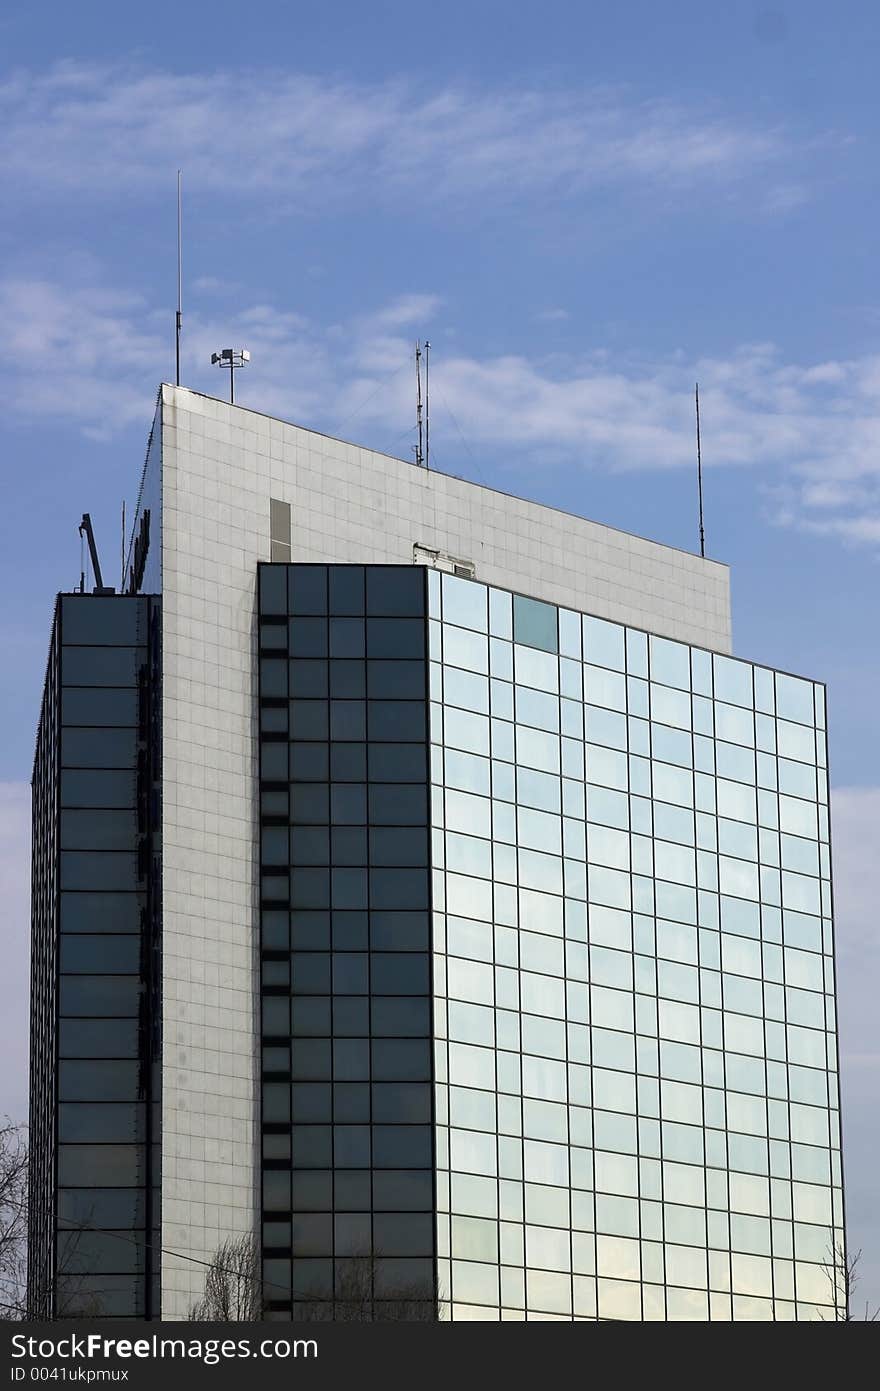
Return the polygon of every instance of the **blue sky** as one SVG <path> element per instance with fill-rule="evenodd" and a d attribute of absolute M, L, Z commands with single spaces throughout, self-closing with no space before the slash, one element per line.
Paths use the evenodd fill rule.
<path fill-rule="evenodd" d="M 6 907 L 6 965 L 0 992 L 6 1052 L 21 1056 L 26 928 L 26 790 L 53 594 L 79 579 L 78 517 L 88 508 L 112 576 L 123 497 L 133 505 L 157 383 L 173 373 L 176 169 L 184 170 L 184 384 L 224 394 L 209 353 L 233 341 L 251 348 L 253 363 L 237 382 L 240 402 L 408 458 L 415 436 L 410 354 L 416 337 L 432 340 L 432 450 L 434 466 L 693 550 L 697 544 L 692 385 L 700 379 L 708 554 L 731 564 L 736 652 L 829 682 L 850 1239 L 863 1248 L 864 1295 L 880 1303 L 880 1226 L 873 1204 L 880 1064 L 870 1013 L 880 980 L 875 904 L 880 896 L 877 595 L 880 536 L 880 304 L 876 279 L 879 10 L 871 3 L 646 3 L 410 4 L 153 3 L 148 9 L 87 1 L 78 7 L 8 4 L 0 21 L 0 308 L 3 330 L 2 688 L 0 751 L 0 887 Z M 24 1111 L 24 1073 L 10 1068 L 0 1084 L 0 1110 Z"/>

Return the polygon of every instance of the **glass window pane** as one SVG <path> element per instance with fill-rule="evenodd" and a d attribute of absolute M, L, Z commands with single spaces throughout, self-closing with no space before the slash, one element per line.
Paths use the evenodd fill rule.
<path fill-rule="evenodd" d="M 558 635 L 557 612 L 555 606 L 519 595 L 513 595 L 513 625 L 514 639 L 516 643 L 554 653 L 558 651 Z"/>

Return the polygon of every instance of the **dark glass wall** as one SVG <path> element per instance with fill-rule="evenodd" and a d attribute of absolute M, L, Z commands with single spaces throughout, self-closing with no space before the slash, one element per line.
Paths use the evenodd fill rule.
<path fill-rule="evenodd" d="M 434 1181 L 429 896 L 425 571 L 411 567 L 260 565 L 261 860 L 263 1226 L 264 1294 L 270 1314 L 335 1320 L 435 1318 Z"/>
<path fill-rule="evenodd" d="M 158 1309 L 158 1262 L 150 1259 L 154 1242 L 158 1253 L 158 1166 L 150 1158 L 158 1149 L 158 972 L 160 887 L 159 798 L 158 602 L 147 598 L 64 595 L 58 602 L 34 772 L 34 887 L 32 991 L 32 1190 L 34 1194 L 29 1281 L 32 1313 L 46 1317 L 84 1315 L 151 1317 Z"/>
<path fill-rule="evenodd" d="M 163 422 L 162 391 L 160 387 L 148 442 L 135 511 L 129 534 L 125 570 L 125 587 L 128 594 L 160 594 L 162 587 L 162 557 L 161 534 L 162 504 L 162 426 Z"/>

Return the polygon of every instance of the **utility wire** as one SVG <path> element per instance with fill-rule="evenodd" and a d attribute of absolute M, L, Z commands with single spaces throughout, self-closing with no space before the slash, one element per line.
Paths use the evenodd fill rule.
<path fill-rule="evenodd" d="M 482 483 L 486 488 L 490 486 L 461 428 L 457 419 L 444 394 L 440 392 L 440 396 L 445 408 L 451 419 Z M 436 385 L 434 390 L 437 391 Z"/>
<path fill-rule="evenodd" d="M 158 1250 L 160 1254 L 174 1257 L 208 1269 L 213 1268 L 240 1281 L 249 1277 L 234 1269 L 217 1265 L 215 1261 L 198 1258 L 160 1245 L 156 1247 L 152 1241 L 122 1232 L 100 1228 L 91 1223 L 83 1221 L 69 1226 L 59 1226 L 60 1231 L 79 1232 L 85 1230 L 91 1231 L 123 1241 L 140 1247 Z M 267 1288 L 281 1291 L 285 1296 L 290 1297 L 290 1288 L 277 1282 L 266 1281 L 261 1278 L 260 1283 L 263 1289 Z"/>
<path fill-rule="evenodd" d="M 379 392 L 387 387 L 409 364 L 403 363 L 376 385 L 374 389 L 335 427 L 331 433 L 338 436 L 342 429 L 352 420 L 372 401 Z"/>
<path fill-rule="evenodd" d="M 86 1221 L 69 1226 L 60 1226 L 58 1230 L 75 1232 L 86 1230 L 91 1231 L 152 1250 L 157 1249 L 160 1254 L 174 1257 L 209 1269 L 213 1267 L 223 1273 L 242 1280 L 242 1273 L 226 1267 L 216 1266 L 215 1261 L 208 1261 L 162 1246 L 155 1247 L 154 1243 L 146 1238 L 141 1239 L 123 1232 L 104 1229 Z M 268 1285 L 289 1295 L 289 1288 L 273 1282 L 261 1282 L 264 1286 Z"/>

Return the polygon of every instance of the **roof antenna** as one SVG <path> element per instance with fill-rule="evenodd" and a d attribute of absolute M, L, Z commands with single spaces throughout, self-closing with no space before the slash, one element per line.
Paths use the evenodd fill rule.
<path fill-rule="evenodd" d="M 182 210 L 181 171 L 177 170 L 177 300 L 176 323 L 176 385 L 180 387 L 180 353 L 182 322 Z"/>
<path fill-rule="evenodd" d="M 415 349 L 415 361 L 417 396 L 417 423 L 418 441 L 415 447 L 415 462 L 418 467 L 423 467 L 423 424 L 421 378 L 421 343 L 417 341 Z"/>
<path fill-rule="evenodd" d="M 126 508 L 125 500 L 123 498 L 122 503 L 121 526 L 121 569 L 120 594 L 124 593 L 125 587 L 125 530 Z"/>
<path fill-rule="evenodd" d="M 429 356 L 431 347 L 430 342 L 426 340 L 424 345 L 425 365 L 425 465 L 426 469 L 430 470 L 429 418 Z"/>
<path fill-rule="evenodd" d="M 705 541 L 703 511 L 702 475 L 701 454 L 699 387 L 697 382 L 695 388 L 696 422 L 696 432 L 698 476 L 699 520 L 700 552 L 701 557 L 705 558 Z"/>

